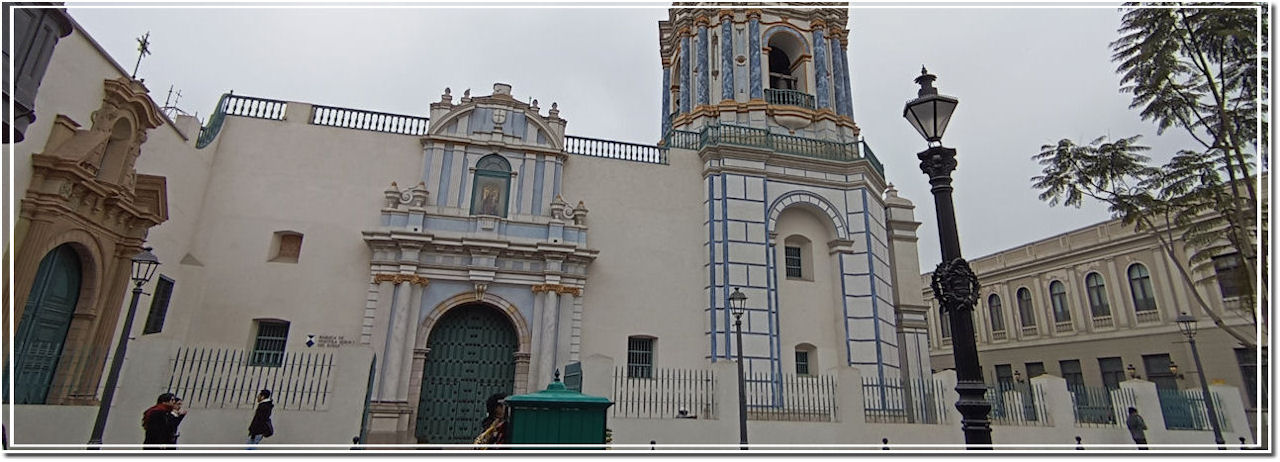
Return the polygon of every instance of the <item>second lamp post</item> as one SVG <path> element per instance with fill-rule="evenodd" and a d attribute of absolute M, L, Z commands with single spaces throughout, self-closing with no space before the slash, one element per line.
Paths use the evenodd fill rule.
<path fill-rule="evenodd" d="M 745 383 L 743 359 L 743 350 L 741 316 L 745 313 L 747 297 L 736 287 L 729 297 L 731 311 L 735 318 L 735 325 L 737 345 L 737 362 L 740 440 L 741 449 L 746 450 L 748 442 L 747 431 L 747 420 L 745 390 Z"/>
<path fill-rule="evenodd" d="M 956 98 L 940 95 L 931 83 L 937 78 L 922 67 L 921 75 L 914 80 L 920 86 L 918 97 L 906 103 L 903 115 L 928 142 L 929 148 L 917 154 L 922 171 L 928 176 L 934 197 L 941 247 L 942 260 L 933 274 L 931 284 L 936 299 L 940 301 L 942 312 L 949 314 L 954 359 L 957 377 L 956 390 L 960 396 L 956 406 L 962 416 L 962 428 L 967 446 L 971 449 L 992 447 L 991 430 L 988 417 L 991 406 L 985 398 L 986 389 L 978 359 L 972 313 L 978 297 L 979 284 L 976 276 L 961 255 L 952 197 L 951 174 L 956 166 L 956 150 L 942 146 L 940 141 L 958 102 Z"/>

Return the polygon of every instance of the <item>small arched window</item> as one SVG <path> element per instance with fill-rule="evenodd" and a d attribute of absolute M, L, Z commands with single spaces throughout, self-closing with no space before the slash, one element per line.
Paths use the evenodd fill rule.
<path fill-rule="evenodd" d="M 786 238 L 784 242 L 784 261 L 785 275 L 787 279 L 792 279 L 813 281 L 813 268 L 811 254 L 811 240 L 797 234 Z"/>
<path fill-rule="evenodd" d="M 1071 318 L 1065 290 L 1064 284 L 1056 280 L 1051 282 L 1049 288 L 1052 307 L 1055 323 L 1069 322 Z"/>
<path fill-rule="evenodd" d="M 1004 321 L 1002 313 L 1002 306 L 1000 296 L 993 294 L 989 296 L 987 301 L 988 305 L 991 328 L 993 332 L 1003 332 L 1005 329 Z"/>
<path fill-rule="evenodd" d="M 795 347 L 795 371 L 797 375 L 807 376 L 808 375 L 814 375 L 814 371 L 818 370 L 816 362 L 816 346 L 806 343 L 801 343 Z"/>
<path fill-rule="evenodd" d="M 1018 289 L 1016 293 L 1018 309 L 1020 319 L 1022 327 L 1032 327 L 1036 326 L 1034 311 L 1031 295 L 1029 290 L 1026 287 Z"/>
<path fill-rule="evenodd" d="M 1102 276 L 1098 273 L 1094 272 L 1087 275 L 1085 279 L 1087 292 L 1091 313 L 1094 318 L 1107 317 L 1111 315 L 1104 282 Z"/>
<path fill-rule="evenodd" d="M 1140 263 L 1135 263 L 1129 267 L 1128 274 L 1131 291 L 1135 309 L 1136 312 L 1152 311 L 1156 310 L 1156 305 L 1149 274 L 1145 266 Z"/>
<path fill-rule="evenodd" d="M 477 163 L 475 171 L 472 191 L 471 214 L 503 217 L 507 217 L 510 184 L 512 175 L 511 165 L 503 156 L 496 154 L 491 154 L 480 159 Z"/>

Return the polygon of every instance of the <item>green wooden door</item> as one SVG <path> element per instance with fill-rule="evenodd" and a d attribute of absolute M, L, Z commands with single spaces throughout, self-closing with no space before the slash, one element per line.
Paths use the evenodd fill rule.
<path fill-rule="evenodd" d="M 427 345 L 430 349 L 424 366 L 416 428 L 418 443 L 445 444 L 471 443 L 482 430 L 481 421 L 485 415 L 485 400 L 494 393 L 512 393 L 515 374 L 515 354 L 518 347 L 518 338 L 510 323 L 502 313 L 486 305 L 466 305 L 448 311 L 433 327 Z"/>
<path fill-rule="evenodd" d="M 15 394 L 16 404 L 41 404 L 45 403 L 60 358 L 63 352 L 63 345 L 78 298 L 81 278 L 80 262 L 75 250 L 68 245 L 62 245 L 49 253 L 42 260 L 15 335 L 16 362 L 15 367 Z"/>

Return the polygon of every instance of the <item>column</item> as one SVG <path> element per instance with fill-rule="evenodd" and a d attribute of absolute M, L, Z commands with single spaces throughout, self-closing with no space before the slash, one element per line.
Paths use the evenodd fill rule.
<path fill-rule="evenodd" d="M 680 44 L 681 48 L 680 57 L 680 78 L 679 109 L 681 113 L 686 113 L 690 111 L 691 75 L 694 64 L 694 60 L 690 53 L 690 42 L 687 29 L 683 29 L 681 32 Z"/>
<path fill-rule="evenodd" d="M 662 101 L 661 124 L 660 122 L 661 132 L 661 136 L 665 136 L 670 131 L 672 122 L 671 111 L 671 71 L 669 61 L 664 58 L 663 63 L 663 78 L 661 95 Z"/>
<path fill-rule="evenodd" d="M 850 75 L 847 59 L 847 38 L 842 35 L 839 48 L 832 48 L 839 60 L 839 65 L 845 78 L 838 82 L 838 85 L 842 87 L 845 96 L 844 101 L 844 114 L 851 118 L 854 117 L 852 106 L 851 83 L 851 73 Z"/>
<path fill-rule="evenodd" d="M 838 115 L 848 116 L 849 115 L 845 108 L 845 102 L 848 98 L 843 83 L 849 79 L 845 68 L 841 64 L 839 41 L 838 34 L 833 34 L 830 40 L 830 48 L 833 55 L 832 63 L 834 78 L 835 109 Z"/>
<path fill-rule="evenodd" d="M 830 107 L 829 88 L 829 81 L 827 63 L 827 49 L 824 34 L 823 23 L 815 21 L 814 28 L 812 34 L 814 46 L 815 79 L 816 93 L 816 104 L 819 109 Z"/>
<path fill-rule="evenodd" d="M 707 19 L 704 17 L 697 20 L 697 31 L 696 70 L 698 83 L 697 87 L 697 104 L 702 105 L 709 104 L 709 64 Z"/>
<path fill-rule="evenodd" d="M 734 100 L 734 73 L 732 30 L 732 12 L 721 12 L 721 19 L 721 73 L 720 77 L 721 81 L 721 101 Z"/>
<path fill-rule="evenodd" d="M 412 284 L 410 288 L 411 292 L 406 313 L 406 321 L 402 326 L 406 342 L 402 347 L 402 351 L 407 349 L 412 353 L 416 341 L 417 327 L 419 323 L 421 299 L 425 290 L 424 285 Z M 396 397 L 396 401 L 407 401 L 412 385 L 409 376 L 404 376 L 400 381 Z M 401 371 L 411 371 L 413 367 L 414 354 L 408 354 L 403 357 L 401 365 Z"/>
<path fill-rule="evenodd" d="M 407 348 L 405 341 L 405 326 L 408 322 L 408 307 L 412 289 L 410 281 L 401 281 L 396 287 L 389 330 L 382 382 L 380 388 L 382 400 L 394 400 L 397 396 L 400 379 L 400 367 L 403 363 L 404 352 Z"/>
<path fill-rule="evenodd" d="M 557 340 L 556 333 L 559 310 L 558 296 L 554 289 L 550 289 L 545 292 L 541 325 L 542 333 L 541 337 L 542 343 L 539 354 L 539 366 L 538 370 L 541 376 L 535 378 L 535 389 L 543 389 L 551 380 L 552 374 L 555 369 L 556 361 Z"/>
<path fill-rule="evenodd" d="M 761 66 L 761 55 L 760 32 L 759 24 L 760 14 L 758 10 L 748 11 L 749 25 L 748 31 L 749 43 L 748 49 L 749 61 L 750 99 L 763 99 L 763 76 Z"/>
<path fill-rule="evenodd" d="M 538 296 L 543 286 L 536 285 L 531 288 L 533 295 L 533 311 L 529 321 L 531 337 L 529 352 L 536 359 L 529 361 L 528 374 L 533 380 L 526 380 L 531 390 L 541 390 L 537 387 L 541 382 L 537 379 L 545 375 L 550 375 L 542 373 L 541 359 L 544 355 L 542 353 L 542 344 L 544 340 L 542 333 L 542 323 L 544 307 L 544 298 Z"/>

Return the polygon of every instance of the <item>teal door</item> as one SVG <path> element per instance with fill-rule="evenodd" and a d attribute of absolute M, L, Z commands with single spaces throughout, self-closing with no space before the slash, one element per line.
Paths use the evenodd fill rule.
<path fill-rule="evenodd" d="M 427 342 L 429 350 L 424 367 L 416 427 L 416 436 L 419 443 L 444 444 L 470 444 L 482 430 L 481 422 L 485 415 L 485 400 L 494 393 L 512 393 L 515 374 L 515 355 L 518 347 L 518 337 L 504 314 L 487 305 L 475 304 L 457 307 L 446 313 L 432 329 Z"/>
<path fill-rule="evenodd" d="M 16 404 L 45 404 L 59 360 L 62 356 L 64 343 L 80 291 L 81 271 L 78 255 L 69 245 L 62 245 L 43 257 L 15 334 L 15 394 Z"/>

